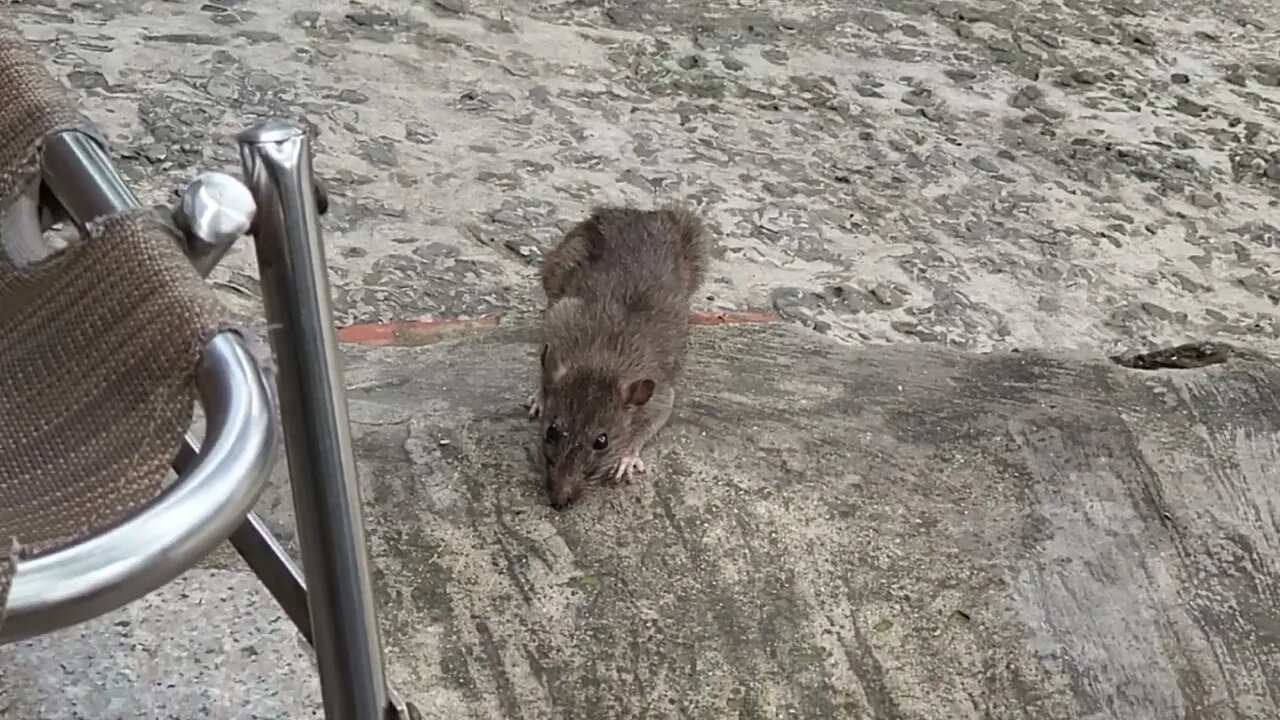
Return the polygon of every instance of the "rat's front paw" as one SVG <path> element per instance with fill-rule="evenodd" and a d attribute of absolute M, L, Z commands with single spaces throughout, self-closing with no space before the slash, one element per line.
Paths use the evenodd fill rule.
<path fill-rule="evenodd" d="M 645 473 L 645 467 L 644 462 L 637 456 L 624 457 L 619 463 L 614 475 L 615 481 L 624 481 L 629 483 L 636 474 Z"/>
<path fill-rule="evenodd" d="M 528 409 L 528 416 L 531 420 L 540 417 L 543 407 L 542 389 L 536 391 L 526 400 L 525 405 Z"/>

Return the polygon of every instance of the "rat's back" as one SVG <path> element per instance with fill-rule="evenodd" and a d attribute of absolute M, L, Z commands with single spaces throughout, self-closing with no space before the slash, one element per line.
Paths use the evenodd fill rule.
<path fill-rule="evenodd" d="M 546 257 L 542 265 L 543 286 L 550 304 L 565 296 L 581 297 L 584 301 L 606 304 L 635 313 L 671 311 L 681 308 L 686 312 L 689 302 L 703 281 L 707 260 L 705 232 L 699 218 L 683 208 L 671 207 L 648 211 L 631 208 L 606 206 L 596 208 L 588 218 L 574 227 Z"/>

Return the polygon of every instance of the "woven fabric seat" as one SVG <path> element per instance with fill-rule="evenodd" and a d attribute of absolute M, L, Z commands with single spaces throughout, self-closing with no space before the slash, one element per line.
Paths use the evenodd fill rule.
<path fill-rule="evenodd" d="M 193 413 L 195 372 L 204 342 L 224 324 L 224 311 L 186 259 L 172 229 L 145 210 L 102 218 L 68 248 L 36 263 L 20 247 L 30 247 L 32 237 L 15 237 L 18 224 L 6 221 L 7 236 L 0 236 L 0 624 L 15 561 L 50 553 L 113 527 L 153 500 L 161 491 Z M 0 211 L 12 217 L 40 184 L 40 143 L 52 133 L 69 129 L 92 131 L 8 20 L 0 19 Z"/>
<path fill-rule="evenodd" d="M 237 135 L 243 181 L 222 173 L 202 173 L 186 187 L 179 205 L 163 217 L 145 210 L 114 167 L 98 136 L 15 27 L 0 13 L 0 645 L 19 642 L 99 617 L 166 585 L 228 540 L 315 649 L 326 718 L 420 718 L 386 683 L 364 536 L 358 485 L 329 300 L 319 210 L 325 203 L 312 170 L 310 141 L 304 126 L 277 118 L 265 120 Z M 235 327 L 202 279 L 237 238 L 253 234 L 275 358 L 249 333 Z M 278 398 L 305 575 L 253 510 L 275 463 Z M 199 442 L 185 437 L 197 399 L 204 411 L 205 437 Z M 46 233 L 61 218 L 75 225 L 66 236 Z"/>

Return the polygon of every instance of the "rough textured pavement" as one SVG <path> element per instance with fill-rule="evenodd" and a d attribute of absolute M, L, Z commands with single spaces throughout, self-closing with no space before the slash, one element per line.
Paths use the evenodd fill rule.
<path fill-rule="evenodd" d="M 650 452 L 647 482 L 594 491 L 570 512 L 549 510 L 538 487 L 528 421 L 521 407 L 536 345 L 527 326 L 501 327 L 420 348 L 357 348 L 350 353 L 351 403 L 393 675 L 433 718 L 1124 718 L 1274 718 L 1280 694 L 1280 487 L 1273 481 L 1280 429 L 1280 368 L 1245 358 L 1200 370 L 1139 371 L 1096 360 L 1028 353 L 974 354 L 904 344 L 854 351 L 785 325 L 703 328 L 696 333 L 690 389 L 673 424 Z M 8 718 L 310 717 L 287 703 L 315 690 L 297 642 L 261 593 L 247 592 L 245 574 L 231 562 L 191 573 L 169 594 L 81 629 L 0 654 Z"/>
<path fill-rule="evenodd" d="M 598 2 L 425 0 L 384 3 L 218 0 L 203 3 L 37 0 L 13 6 L 18 19 L 109 132 L 136 182 L 156 201 L 199 170 L 237 164 L 229 135 L 265 113 L 304 115 L 319 133 L 319 163 L 338 199 L 329 226 L 342 319 L 360 321 L 504 311 L 536 304 L 531 266 L 561 227 L 598 201 L 683 200 L 699 207 L 717 229 L 717 266 L 706 305 L 774 307 L 789 318 L 845 340 L 935 342 L 978 349 L 1009 345 L 1099 348 L 1218 335 L 1275 346 L 1280 175 L 1280 6 L 1268 2 L 1087 0 L 1060 2 L 772 2 L 747 0 Z M 256 294 L 245 251 L 219 277 L 231 294 Z"/>
<path fill-rule="evenodd" d="M 1275 352 L 1280 182 L 1280 8 L 1263 2 L 868 2 L 531 2 L 113 2 L 42 0 L 7 7 L 105 129 L 140 195 L 157 203 L 198 170 L 235 166 L 229 135 L 264 114 L 304 115 L 318 131 L 318 162 L 335 198 L 327 228 L 339 315 L 354 340 L 376 339 L 367 322 L 504 315 L 505 323 L 423 348 L 348 346 L 352 400 L 393 677 L 433 717 L 1273 718 L 1280 703 L 1280 499 L 1269 476 L 1277 454 L 1276 371 L 1264 361 L 1147 375 L 1089 360 L 1112 350 L 1212 337 Z M 775 311 L 787 325 L 700 330 L 687 397 L 670 431 L 654 444 L 649 484 L 598 493 L 571 513 L 552 514 L 538 498 L 520 403 L 532 378 L 524 318 L 539 304 L 532 265 L 564 225 L 601 200 L 646 204 L 675 199 L 697 206 L 715 227 L 717 261 L 702 308 Z M 218 556 L 155 599 L 64 634 L 0 652 L 0 718 L 314 718 L 316 687 L 296 638 L 232 557 Z M 227 300 L 251 317 L 258 296 L 246 247 L 215 274 Z M 262 506 L 284 532 L 288 507 L 277 487 Z M 1049 359 L 1008 349 L 1068 350 Z"/>

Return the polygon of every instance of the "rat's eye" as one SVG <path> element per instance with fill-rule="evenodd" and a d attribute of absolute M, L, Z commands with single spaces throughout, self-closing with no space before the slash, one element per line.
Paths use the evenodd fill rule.
<path fill-rule="evenodd" d="M 608 439 L 607 434 L 602 433 L 596 437 L 593 446 L 595 450 L 605 450 L 608 446 Z"/>
<path fill-rule="evenodd" d="M 562 434 L 559 428 L 554 424 L 552 424 L 547 427 L 545 434 L 545 441 L 548 443 L 556 443 L 561 438 Z"/>

